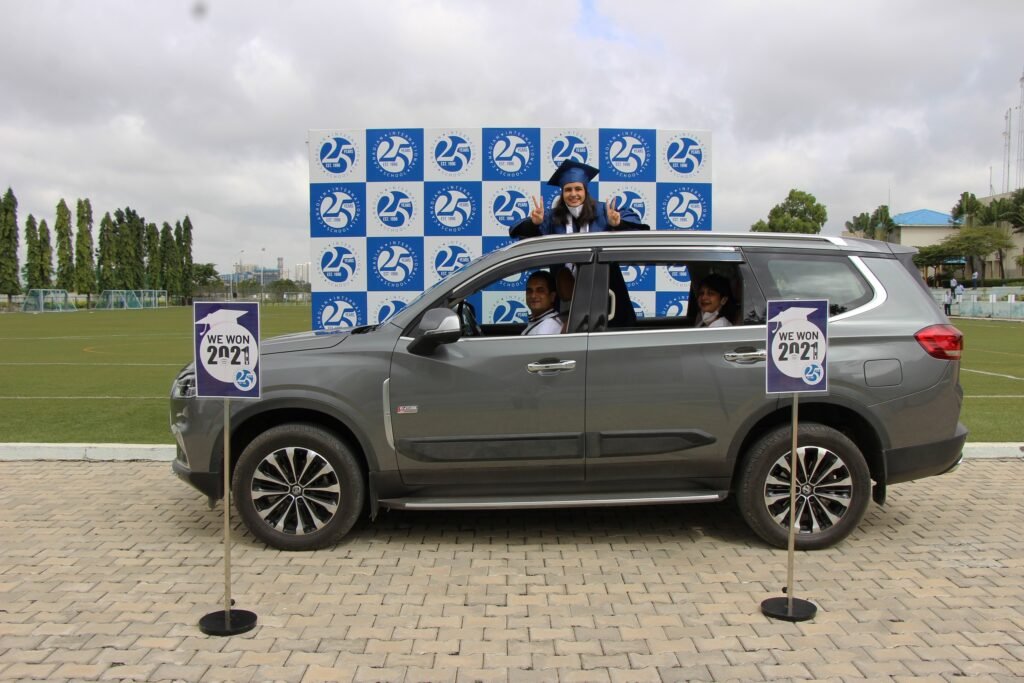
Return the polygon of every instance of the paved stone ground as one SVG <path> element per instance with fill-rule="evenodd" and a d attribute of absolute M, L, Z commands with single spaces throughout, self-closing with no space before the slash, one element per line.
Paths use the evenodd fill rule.
<path fill-rule="evenodd" d="M 166 463 L 0 462 L 0 680 L 559 681 L 655 681 L 805 679 L 852 680 L 1024 680 L 1024 510 L 1021 500 L 1024 460 L 969 460 L 954 474 L 891 488 L 886 508 L 872 507 L 860 530 L 838 548 L 797 555 L 797 594 L 820 605 L 815 620 L 798 624 L 769 620 L 760 613 L 760 600 L 779 595 L 786 576 L 786 556 L 757 542 L 730 504 L 592 510 L 483 513 L 387 513 L 375 523 L 360 525 L 345 543 L 326 551 L 293 555 L 267 549 L 239 529 L 232 555 L 237 606 L 257 612 L 260 624 L 251 633 L 230 638 L 204 637 L 195 626 L 202 615 L 221 607 L 223 580 L 220 507 L 210 512 L 201 496 L 172 476 Z"/>

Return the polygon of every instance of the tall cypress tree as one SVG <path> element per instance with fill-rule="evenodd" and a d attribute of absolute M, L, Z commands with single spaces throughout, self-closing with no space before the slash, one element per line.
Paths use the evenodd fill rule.
<path fill-rule="evenodd" d="M 182 240 L 179 248 L 181 252 L 182 264 L 182 279 L 183 293 L 186 305 L 191 304 L 194 286 L 194 267 L 192 251 L 193 239 L 193 227 L 187 214 L 182 223 Z"/>
<path fill-rule="evenodd" d="M 51 288 L 53 280 L 53 250 L 51 244 L 50 230 L 45 219 L 39 221 L 39 246 L 38 251 L 39 255 L 41 284 L 41 288 Z"/>
<path fill-rule="evenodd" d="M 12 189 L 8 188 L 0 203 L 0 294 L 7 294 L 8 308 L 12 307 L 12 295 L 21 293 L 21 285 L 19 277 L 18 249 L 19 239 L 17 220 L 17 201 Z"/>
<path fill-rule="evenodd" d="M 79 199 L 76 206 L 77 222 L 74 289 L 78 293 L 87 293 L 87 309 L 91 304 L 91 294 L 97 291 L 96 273 L 93 249 L 93 241 L 92 232 L 93 222 L 91 204 L 89 199 Z"/>
<path fill-rule="evenodd" d="M 162 271 L 160 255 L 160 236 L 159 231 L 155 223 L 150 223 L 146 225 L 146 276 L 147 288 L 156 289 L 164 289 L 162 278 Z"/>
<path fill-rule="evenodd" d="M 39 250 L 39 240 L 38 229 L 35 217 L 31 213 L 26 217 L 25 228 L 26 260 L 22 270 L 27 290 L 42 288 L 42 271 Z"/>
<path fill-rule="evenodd" d="M 115 249 L 115 230 L 114 221 L 108 211 L 101 220 L 98 235 L 97 272 L 98 288 L 100 292 L 110 289 L 123 289 L 118 287 L 116 281 L 115 260 L 116 256 Z"/>
<path fill-rule="evenodd" d="M 162 268 L 162 279 L 169 298 L 173 296 L 179 296 L 181 292 L 180 281 L 180 260 L 177 252 L 177 248 L 172 229 L 168 222 L 164 222 L 160 235 L 160 256 Z"/>
<path fill-rule="evenodd" d="M 56 208 L 56 217 L 55 228 L 57 247 L 57 267 L 56 288 L 72 291 L 74 286 L 74 264 L 72 246 L 71 213 L 63 198 L 61 198 Z"/>

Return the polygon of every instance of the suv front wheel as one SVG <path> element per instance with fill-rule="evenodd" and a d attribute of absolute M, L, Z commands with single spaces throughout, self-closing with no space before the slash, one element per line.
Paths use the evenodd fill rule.
<path fill-rule="evenodd" d="M 361 469 L 350 448 L 332 432 L 311 424 L 284 424 L 267 430 L 250 442 L 239 458 L 232 480 L 232 488 L 236 506 L 248 529 L 262 541 L 280 550 L 300 551 L 316 549 L 334 544 L 351 529 L 363 508 L 365 497 L 365 486 Z"/>
<path fill-rule="evenodd" d="M 797 456 L 796 549 L 807 550 L 825 548 L 841 541 L 855 529 L 866 511 L 870 497 L 870 473 L 863 455 L 855 444 L 839 431 L 821 424 L 810 423 L 799 426 Z M 771 545 L 782 548 L 788 547 L 790 516 L 791 427 L 785 426 L 766 433 L 749 451 L 737 489 L 738 502 L 742 515 L 755 533 Z"/>

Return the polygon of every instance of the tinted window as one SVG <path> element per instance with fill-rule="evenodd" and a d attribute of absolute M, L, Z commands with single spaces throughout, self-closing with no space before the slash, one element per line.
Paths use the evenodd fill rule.
<path fill-rule="evenodd" d="M 836 315 L 863 305 L 872 300 L 873 292 L 863 276 L 845 256 L 776 254 L 759 253 L 752 261 L 758 278 L 768 299 L 829 299 L 830 315 Z"/>
<path fill-rule="evenodd" d="M 722 310 L 722 316 L 732 325 L 763 323 L 764 309 L 763 298 L 743 263 L 696 261 L 658 262 L 645 259 L 623 260 L 606 264 L 608 269 L 607 325 L 597 331 L 614 331 L 697 327 L 701 315 L 695 300 L 698 287 L 705 278 L 713 274 L 728 284 L 731 294 Z"/>

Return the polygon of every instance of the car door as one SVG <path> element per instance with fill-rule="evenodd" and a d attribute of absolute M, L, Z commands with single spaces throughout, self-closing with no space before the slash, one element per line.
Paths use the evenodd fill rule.
<path fill-rule="evenodd" d="M 454 487 L 471 486 L 480 491 L 499 488 L 507 490 L 529 483 L 532 491 L 541 491 L 546 483 L 582 481 L 584 474 L 584 408 L 587 361 L 587 334 L 583 331 L 541 336 L 518 336 L 524 326 L 499 325 L 495 311 L 512 309 L 499 304 L 523 299 L 519 290 L 502 298 L 501 289 L 486 289 L 517 278 L 514 273 L 540 267 L 559 267 L 567 263 L 582 263 L 591 258 L 591 251 L 577 249 L 551 257 L 522 259 L 480 275 L 441 300 L 450 307 L 461 300 L 476 301 L 480 309 L 485 336 L 464 336 L 456 342 L 441 345 L 429 356 L 416 355 L 407 349 L 411 337 L 402 337 L 394 350 L 388 388 L 394 442 L 402 479 L 406 484 Z M 577 282 L 572 316 L 584 318 L 589 304 L 583 283 Z"/>
<path fill-rule="evenodd" d="M 737 250 L 678 250 L 601 251 L 594 290 L 608 286 L 609 302 L 593 297 L 591 313 L 596 322 L 589 339 L 586 416 L 589 437 L 586 468 L 587 482 L 644 480 L 665 482 L 699 482 L 708 487 L 727 488 L 731 469 L 727 451 L 743 422 L 773 400 L 764 394 L 764 300 Z M 655 267 L 661 280 L 676 272 L 688 280 L 690 272 L 725 272 L 735 282 L 741 308 L 732 327 L 694 328 L 685 285 L 696 291 L 696 283 L 680 283 L 678 295 L 660 294 L 655 308 L 625 326 L 616 326 L 611 301 L 624 295 L 640 301 L 644 294 L 615 287 L 616 270 L 627 273 Z"/>

